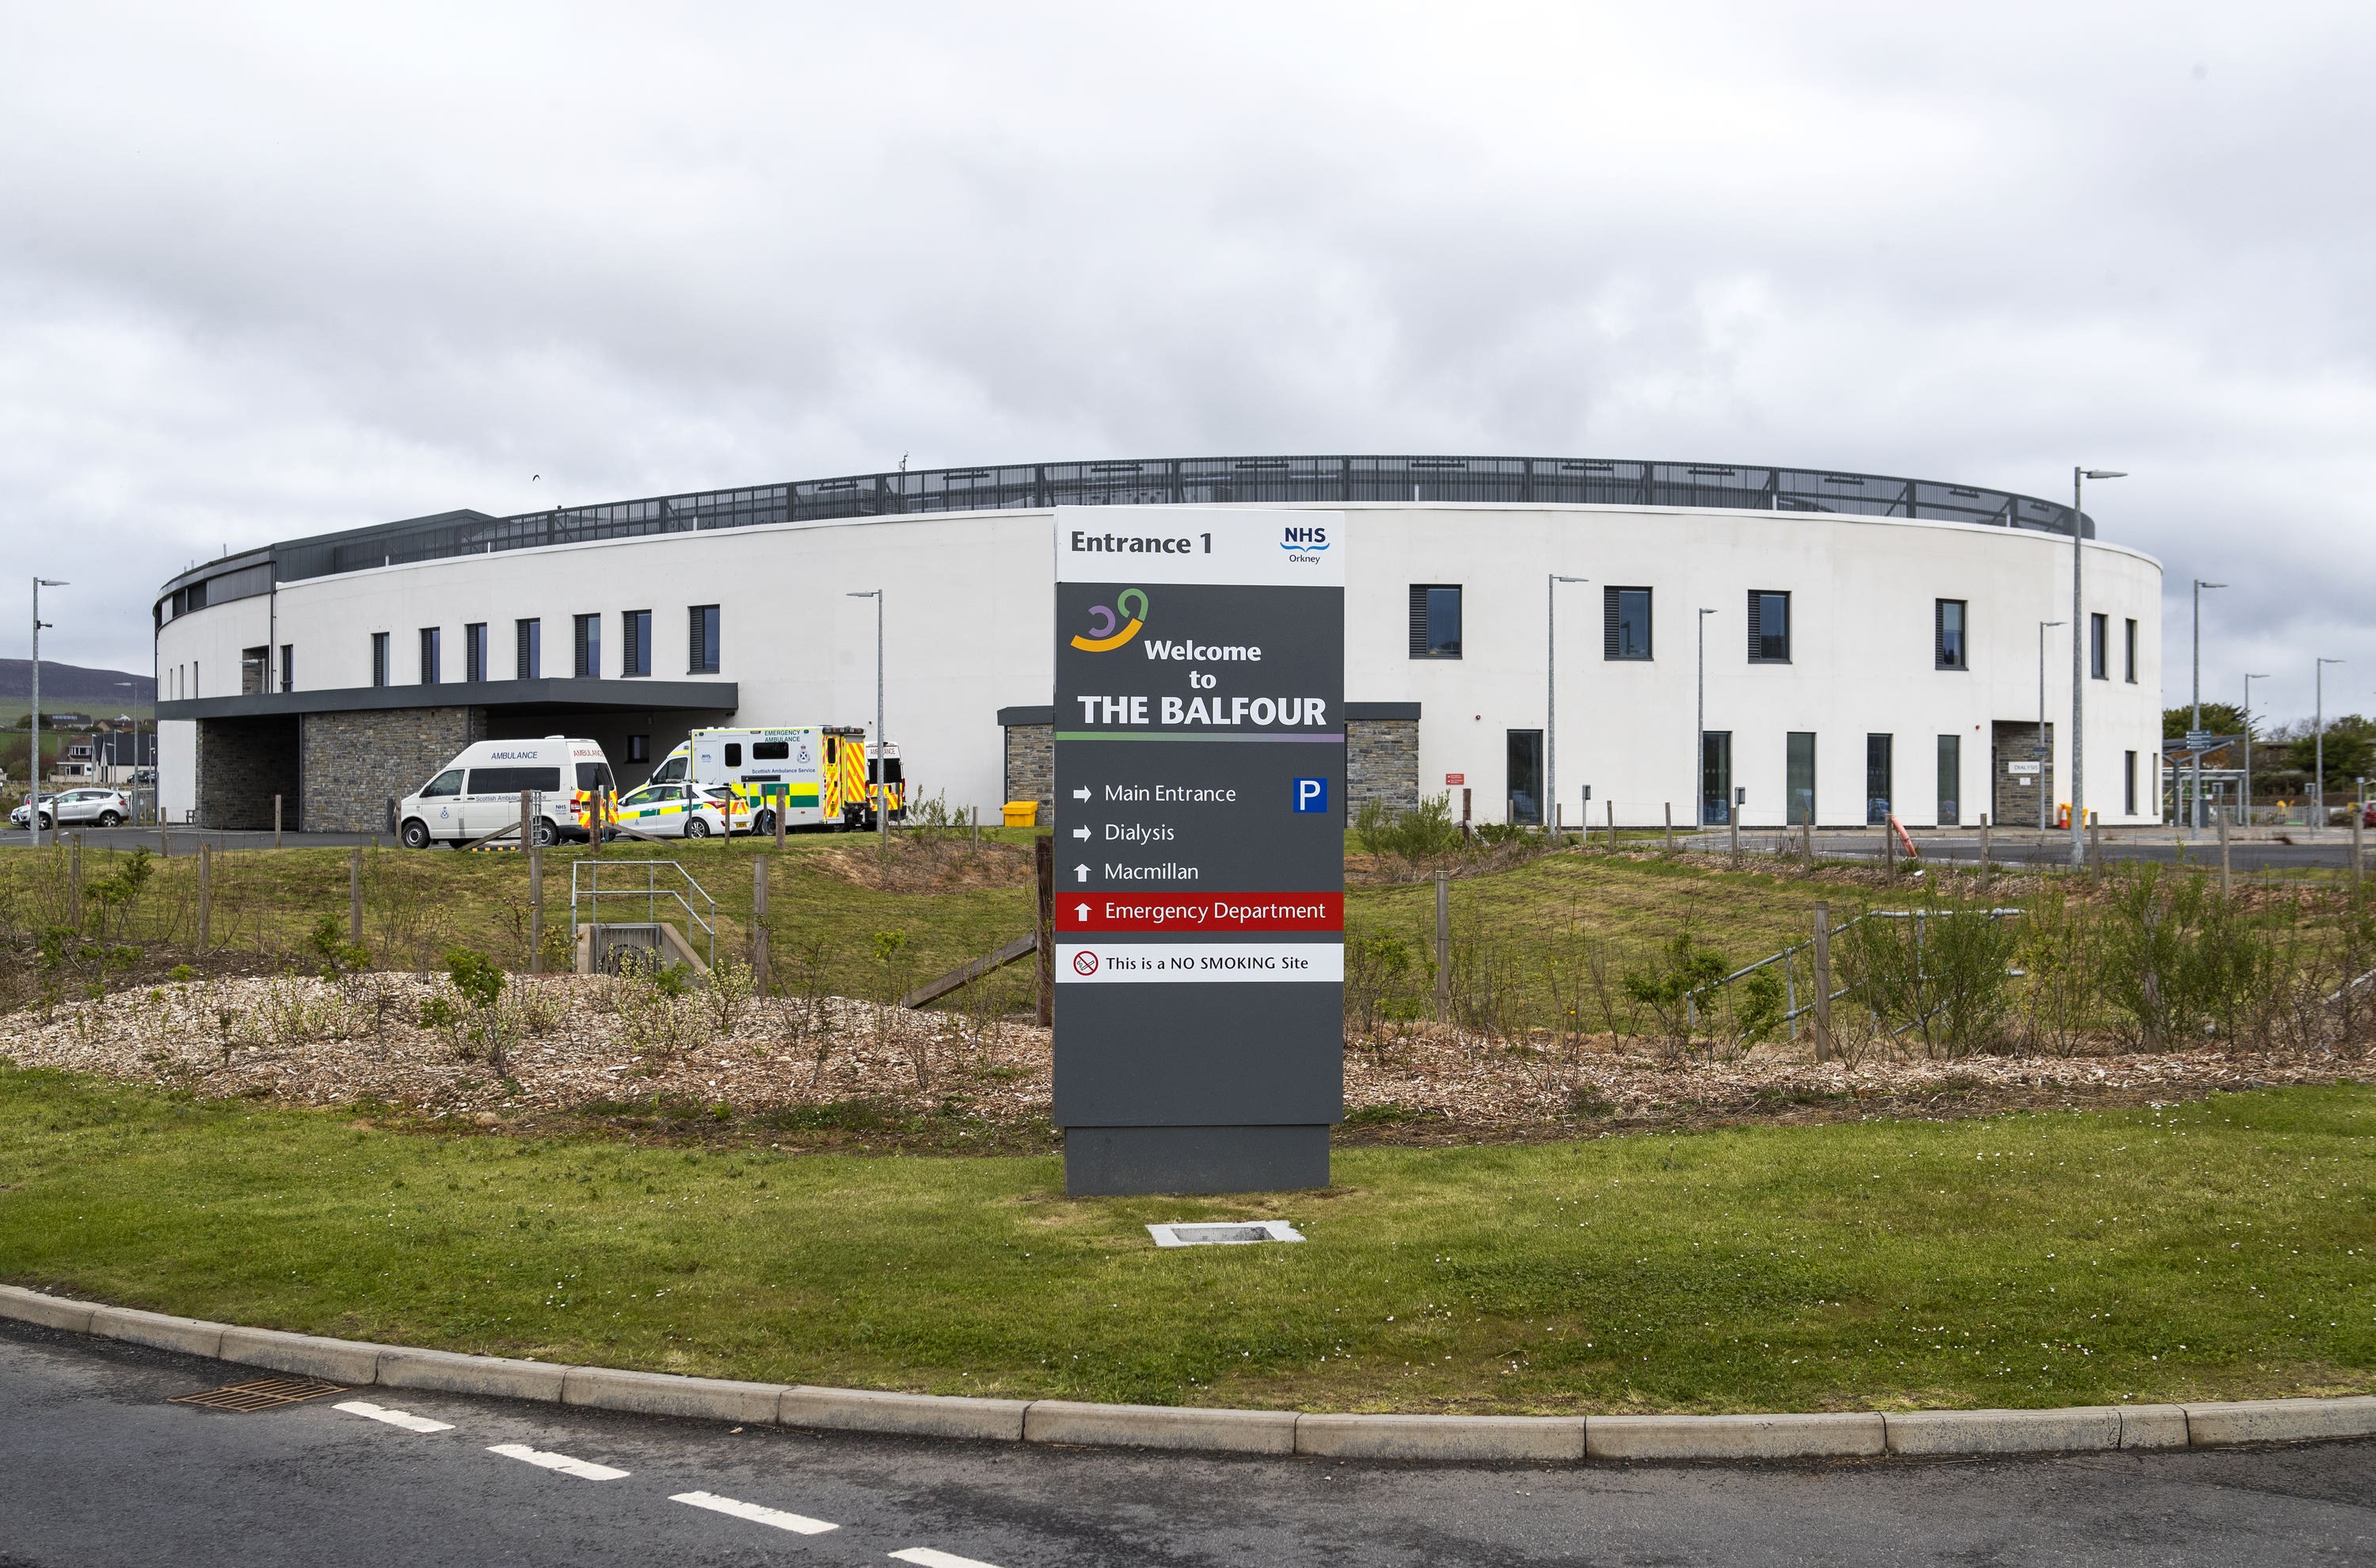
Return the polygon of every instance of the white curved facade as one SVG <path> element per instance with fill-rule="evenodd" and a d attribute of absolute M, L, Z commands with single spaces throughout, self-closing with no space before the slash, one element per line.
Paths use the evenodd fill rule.
<path fill-rule="evenodd" d="M 2010 725 L 2026 749 L 2038 708 L 2039 622 L 2070 620 L 2073 549 L 2068 535 L 2011 528 L 1844 514 L 1691 507 L 1388 502 L 1298 508 L 1342 514 L 1346 546 L 1348 702 L 1419 704 L 1417 780 L 1424 792 L 1468 790 L 1476 817 L 1499 821 L 1506 811 L 1511 734 L 1546 727 L 1547 574 L 1589 579 L 1558 587 L 1556 790 L 1570 825 L 1589 784 L 1591 821 L 1691 822 L 1699 790 L 1694 709 L 1729 741 L 1745 826 L 1784 825 L 1791 734 L 1812 735 L 1815 817 L 1825 826 L 1867 821 L 1869 736 L 1893 736 L 1891 808 L 1908 826 L 1933 826 L 1947 798 L 1961 823 L 2036 817 L 1999 804 Z M 622 612 L 648 609 L 653 682 L 733 683 L 735 724 L 873 722 L 875 605 L 850 593 L 885 589 L 886 726 L 916 790 L 991 816 L 1005 796 L 1001 712 L 1051 699 L 1053 509 L 1006 507 L 662 533 L 387 565 L 297 580 L 166 619 L 158 631 L 163 804 L 177 816 L 196 801 L 196 704 L 239 694 L 244 651 L 270 648 L 263 691 L 280 694 L 284 647 L 294 694 L 372 688 L 374 633 L 387 635 L 390 685 L 417 683 L 421 629 L 439 628 L 445 682 L 461 680 L 465 626 L 488 626 L 489 680 L 513 678 L 517 621 L 540 621 L 544 677 L 572 676 L 573 617 L 600 615 L 604 678 L 620 679 Z M 2103 678 L 2086 677 L 2086 802 L 2107 825 L 2156 821 L 2162 658 L 2160 564 L 2137 551 L 2093 540 L 2085 543 L 2085 611 L 2105 618 Z M 1460 588 L 1460 657 L 1413 658 L 1410 590 L 1417 584 Z M 2057 800 L 2068 800 L 2071 632 L 2048 633 L 2044 674 Z M 1606 658 L 1604 589 L 1649 588 L 1651 658 Z M 1752 662 L 1746 624 L 1752 589 L 1789 594 L 1788 662 Z M 690 606 L 718 605 L 718 671 L 692 671 Z M 1964 668 L 1940 669 L 1938 600 L 1966 607 Z M 1937 778 L 1940 736 L 1957 737 L 1960 778 Z M 651 758 L 683 733 L 654 717 Z M 607 741 L 624 781 L 644 771 Z M 422 706 L 458 698 L 424 687 Z M 1706 607 L 1704 666 L 1695 625 Z"/>

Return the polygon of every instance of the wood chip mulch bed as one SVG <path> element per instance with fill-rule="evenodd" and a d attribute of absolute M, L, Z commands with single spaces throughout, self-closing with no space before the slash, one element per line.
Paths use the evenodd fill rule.
<path fill-rule="evenodd" d="M 510 1039 L 505 1076 L 495 1075 L 475 1028 L 421 1025 L 422 1004 L 453 993 L 441 978 L 374 973 L 335 982 L 302 977 L 221 978 L 118 993 L 98 1003 L 0 1017 L 0 1060 L 220 1097 L 339 1108 L 403 1123 L 522 1129 L 607 1123 L 636 1134 L 759 1136 L 790 1145 L 1005 1149 L 1049 1146 L 1049 1033 L 1024 1021 L 890 1008 L 843 999 L 749 1002 L 723 1032 L 701 993 L 670 999 L 606 977 L 556 976 L 514 982 L 501 1021 Z M 1683 1065 L 1594 1043 L 1570 1056 L 1425 1026 L 1381 1051 L 1357 1042 L 1346 1053 L 1347 1140 L 1427 1144 L 1536 1140 L 1736 1123 L 1959 1116 L 2013 1109 L 2165 1103 L 2231 1089 L 2376 1077 L 2365 1055 L 2294 1057 L 2207 1050 L 2149 1054 L 1814 1063 L 1805 1046 L 1761 1046 L 1742 1059 Z"/>

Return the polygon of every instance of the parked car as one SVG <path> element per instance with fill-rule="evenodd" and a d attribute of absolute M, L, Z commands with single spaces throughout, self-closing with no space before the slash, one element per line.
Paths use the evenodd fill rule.
<path fill-rule="evenodd" d="M 727 835 L 730 827 L 730 814 L 742 815 L 731 786 L 707 787 L 673 782 L 647 784 L 618 798 L 611 819 L 619 826 L 645 836 L 698 837 Z"/>
<path fill-rule="evenodd" d="M 111 828 L 131 819 L 133 811 L 125 795 L 113 789 L 80 788 L 42 797 L 41 826 L 44 830 L 60 824 L 89 823 Z M 21 828 L 30 822 L 30 802 L 20 805 L 9 815 L 11 824 Z"/>

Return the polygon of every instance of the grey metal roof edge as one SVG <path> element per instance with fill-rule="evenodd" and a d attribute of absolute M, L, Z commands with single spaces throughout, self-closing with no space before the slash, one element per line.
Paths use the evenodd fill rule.
<path fill-rule="evenodd" d="M 734 711 L 739 706 L 739 685 L 732 682 L 541 678 L 525 680 L 342 688 L 221 696 L 160 702 L 154 710 L 160 720 L 291 716 L 299 714 L 464 707 L 503 709 L 533 707 L 602 711 L 680 710 Z"/>

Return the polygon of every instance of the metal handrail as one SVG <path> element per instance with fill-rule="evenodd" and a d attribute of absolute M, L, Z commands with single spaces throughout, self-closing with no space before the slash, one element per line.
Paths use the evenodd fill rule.
<path fill-rule="evenodd" d="M 275 581 L 288 582 L 388 564 L 594 540 L 850 517 L 1087 505 L 1343 504 L 1371 502 L 1673 506 L 1927 518 L 2068 534 L 2074 524 L 2067 505 L 1998 490 L 1895 476 L 1763 465 L 1491 456 L 1343 454 L 1062 462 L 894 471 L 653 497 L 500 517 L 465 510 L 277 543 L 269 548 Z"/>
<path fill-rule="evenodd" d="M 647 923 L 659 923 L 659 903 L 662 897 L 671 898 L 683 912 L 689 926 L 698 927 L 707 938 L 709 967 L 716 969 L 717 903 L 679 862 L 672 861 L 624 861 L 589 857 L 571 862 L 571 935 L 574 943 L 583 927 L 600 923 L 600 897 L 644 897 L 647 904 Z M 679 888 L 660 888 L 659 872 L 663 868 L 675 873 L 709 910 L 707 920 Z M 605 867 L 614 872 L 643 873 L 642 886 L 603 887 L 600 881 Z M 580 920 L 580 898 L 585 902 L 588 918 Z"/>

